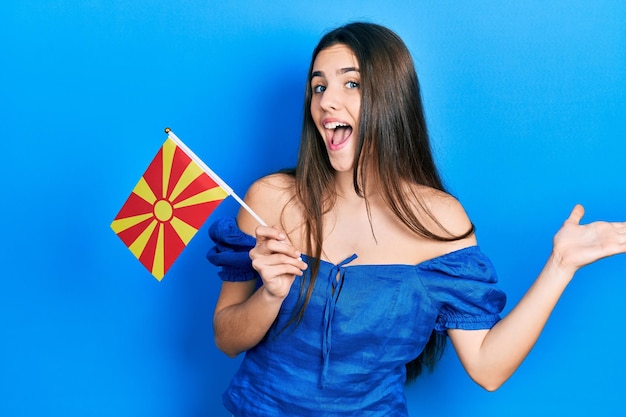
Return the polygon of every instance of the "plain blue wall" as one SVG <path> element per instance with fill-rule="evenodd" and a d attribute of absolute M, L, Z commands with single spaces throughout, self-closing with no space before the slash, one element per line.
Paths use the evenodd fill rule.
<path fill-rule="evenodd" d="M 219 207 L 160 283 L 150 276 L 113 233 L 108 226 L 165 138 L 162 128 L 169 126 L 241 195 L 255 178 L 294 162 L 299 134 L 304 83 L 310 52 L 323 32 L 349 20 L 364 19 L 387 25 L 401 35 L 413 53 L 421 82 L 435 153 L 450 190 L 461 199 L 477 227 L 480 243 L 496 264 L 511 308 L 536 276 L 549 253 L 552 236 L 577 201 L 587 206 L 587 219 L 626 219 L 626 25 L 626 3 L 619 1 L 424 2 L 338 1 L 188 1 L 8 0 L 0 4 L 0 80 L 0 123 L 4 145 L 0 173 L 3 218 L 0 287 L 0 416 L 227 416 L 219 398 L 239 362 L 219 353 L 213 344 L 211 318 L 219 287 L 216 270 L 203 259 L 210 243 L 205 231 L 212 220 L 237 212 L 232 198 Z M 468 379 L 450 348 L 436 373 L 422 378 L 407 390 L 412 416 L 624 415 L 625 338 L 623 329 L 626 258 L 617 256 L 581 271 L 562 299 L 539 342 L 516 374 L 496 393 L 485 393 Z"/>

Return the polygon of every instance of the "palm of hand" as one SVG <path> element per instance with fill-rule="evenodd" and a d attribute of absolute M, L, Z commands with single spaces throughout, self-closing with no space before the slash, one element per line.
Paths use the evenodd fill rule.
<path fill-rule="evenodd" d="M 580 221 L 584 214 L 584 208 L 580 205 L 576 205 L 569 217 L 555 236 L 553 243 L 554 253 L 562 266 L 575 271 L 584 266 L 606 257 L 620 253 L 626 253 L 626 222 L 606 222 L 600 221 L 582 225 Z"/>

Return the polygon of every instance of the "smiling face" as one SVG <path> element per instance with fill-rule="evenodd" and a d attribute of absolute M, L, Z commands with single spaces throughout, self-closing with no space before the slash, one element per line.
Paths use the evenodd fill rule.
<path fill-rule="evenodd" d="M 360 74 L 358 61 L 350 48 L 343 44 L 336 44 L 319 52 L 312 67 L 311 86 L 311 100 L 310 109 L 313 120 L 325 144 L 331 164 L 336 171 L 353 171 L 361 103 Z"/>

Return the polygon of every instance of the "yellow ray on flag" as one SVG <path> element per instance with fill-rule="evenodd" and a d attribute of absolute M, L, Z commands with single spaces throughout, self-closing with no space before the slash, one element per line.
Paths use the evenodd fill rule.
<path fill-rule="evenodd" d="M 112 229 L 140 262 L 141 262 L 159 282 L 211 213 L 228 195 L 232 195 L 261 224 L 266 225 L 253 211 L 168 128 L 168 137 L 146 170 L 111 224 Z"/>

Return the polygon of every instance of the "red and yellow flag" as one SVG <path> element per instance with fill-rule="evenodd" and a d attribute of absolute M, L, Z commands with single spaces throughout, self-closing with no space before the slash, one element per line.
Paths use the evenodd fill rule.
<path fill-rule="evenodd" d="M 113 230 L 141 263 L 160 281 L 179 255 L 211 213 L 229 194 L 208 175 L 206 171 L 169 136 L 139 181 L 110 226 Z"/>

